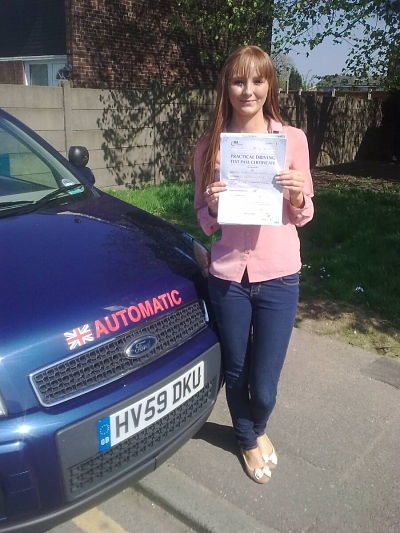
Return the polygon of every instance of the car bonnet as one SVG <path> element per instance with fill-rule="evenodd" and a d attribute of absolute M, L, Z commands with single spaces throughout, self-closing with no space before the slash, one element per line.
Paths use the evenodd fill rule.
<path fill-rule="evenodd" d="M 38 212 L 1 219 L 0 246 L 3 251 L 0 267 L 0 280 L 2 297 L 0 331 L 0 368 L 6 369 L 15 386 L 24 375 L 36 369 L 107 340 L 135 326 L 185 305 L 199 297 L 194 279 L 199 276 L 198 269 L 188 253 L 187 240 L 175 228 L 144 212 L 101 193 L 86 201 L 76 201 L 72 205 L 55 207 Z"/>

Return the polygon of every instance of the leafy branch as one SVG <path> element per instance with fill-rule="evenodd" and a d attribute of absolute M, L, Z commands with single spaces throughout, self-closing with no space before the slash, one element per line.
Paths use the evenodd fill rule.
<path fill-rule="evenodd" d="M 273 45 L 274 53 L 288 54 L 298 45 L 307 46 L 311 51 L 329 37 L 336 43 L 348 42 L 353 45 L 346 63 L 346 71 L 357 76 L 371 76 L 383 78 L 389 88 L 400 88 L 400 0 L 308 0 L 174 0 L 171 19 L 171 28 L 187 41 L 189 45 L 197 49 L 200 59 L 206 64 L 211 64 L 218 70 L 222 62 L 233 49 L 240 45 L 249 44 L 257 44 L 268 50 Z M 354 32 L 362 36 L 355 41 Z M 272 41 L 272 20 L 274 25 L 274 37 Z"/>

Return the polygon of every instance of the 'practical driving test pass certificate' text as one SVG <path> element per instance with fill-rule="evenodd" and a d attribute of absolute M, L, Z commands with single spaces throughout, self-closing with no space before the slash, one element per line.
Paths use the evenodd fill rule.
<path fill-rule="evenodd" d="M 220 146 L 220 179 L 227 184 L 227 190 L 219 194 L 218 217 L 218 223 L 223 224 L 266 225 L 282 225 L 283 196 L 282 189 L 274 182 L 279 171 L 285 169 L 286 148 L 287 138 L 285 134 L 273 134 L 221 133 Z"/>

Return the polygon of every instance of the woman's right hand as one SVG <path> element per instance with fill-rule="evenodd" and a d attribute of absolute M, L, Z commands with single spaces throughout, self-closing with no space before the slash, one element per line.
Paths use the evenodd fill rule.
<path fill-rule="evenodd" d="M 211 216 L 217 217 L 218 211 L 218 206 L 219 194 L 227 189 L 226 184 L 220 181 L 212 183 L 208 185 L 204 193 L 204 199 L 208 207 L 208 210 Z"/>

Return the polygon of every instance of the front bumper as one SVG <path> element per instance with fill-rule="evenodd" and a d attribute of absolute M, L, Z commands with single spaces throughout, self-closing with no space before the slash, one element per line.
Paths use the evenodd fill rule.
<path fill-rule="evenodd" d="M 139 479 L 156 468 L 187 440 L 197 432 L 207 419 L 215 402 L 220 384 L 220 344 L 215 344 L 188 364 L 142 392 L 106 410 L 97 413 L 76 424 L 60 430 L 48 436 L 52 440 L 56 464 L 51 464 L 52 454 L 48 454 L 46 469 L 58 478 L 50 481 L 53 488 L 52 501 L 47 502 L 45 495 L 29 462 L 29 443 L 15 442 L 0 446 L 0 470 L 2 482 L 0 489 L 0 533 L 34 533 L 44 531 L 62 522 L 120 490 L 127 484 Z M 157 390 L 200 362 L 204 361 L 205 373 L 204 387 L 186 402 L 150 426 L 104 452 L 98 452 L 97 421 L 115 410 L 121 409 Z M 57 486 L 59 495 L 55 497 Z"/>

